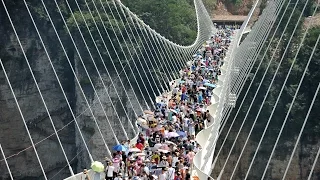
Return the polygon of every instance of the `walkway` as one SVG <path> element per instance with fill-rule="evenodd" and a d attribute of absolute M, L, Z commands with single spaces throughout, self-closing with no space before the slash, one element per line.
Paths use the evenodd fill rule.
<path fill-rule="evenodd" d="M 196 153 L 201 149 L 200 145 L 196 142 L 195 137 L 202 129 L 213 123 L 214 120 L 209 113 L 208 107 L 215 98 L 213 98 L 212 90 L 216 88 L 221 72 L 220 68 L 223 64 L 223 60 L 231 41 L 230 37 L 234 32 L 229 29 L 220 29 L 217 33 L 213 35 L 195 55 L 190 67 L 181 70 L 180 79 L 170 82 L 171 91 L 157 98 L 156 111 L 145 110 L 144 115 L 138 118 L 137 122 L 140 131 L 138 137 L 130 141 L 125 141 L 113 147 L 114 152 L 112 159 L 106 159 L 106 169 L 107 179 L 120 180 L 118 179 L 148 180 L 157 179 L 161 180 L 190 179 L 197 179 L 196 171 L 193 171 L 193 159 Z M 86 175 L 82 175 L 84 179 Z"/>

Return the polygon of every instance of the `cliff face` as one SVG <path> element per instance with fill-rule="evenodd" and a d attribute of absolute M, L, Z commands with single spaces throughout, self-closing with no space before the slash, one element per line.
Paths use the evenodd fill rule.
<path fill-rule="evenodd" d="M 307 17 L 313 12 L 315 5 L 313 1 L 309 1 L 306 8 L 300 21 L 298 19 L 302 11 L 301 7 L 294 9 L 289 9 L 284 15 L 282 23 L 279 16 L 275 24 L 271 31 L 266 43 L 263 47 L 238 99 L 236 107 L 233 109 L 225 127 L 222 131 L 217 143 L 215 151 L 216 155 L 221 147 L 224 140 L 226 140 L 212 174 L 214 178 L 220 174 L 241 126 L 244 123 L 238 138 L 235 143 L 223 173 L 221 179 L 230 179 L 238 159 L 240 161 L 234 172 L 233 179 L 244 179 L 255 152 L 258 152 L 253 163 L 249 174 L 248 179 L 261 179 L 281 128 L 288 113 L 287 121 L 284 127 L 265 175 L 264 179 L 282 179 L 288 164 L 291 155 L 310 106 L 319 81 L 319 49 L 319 43 L 315 48 L 315 52 L 310 61 L 310 65 L 306 66 L 320 32 L 319 26 L 313 25 L 309 29 L 299 52 L 297 52 L 306 29 L 303 23 L 304 22 L 312 19 Z M 292 160 L 285 179 L 308 179 L 309 174 L 319 148 L 319 115 L 318 111 L 320 103 L 318 95 L 308 118 L 300 140 Z M 319 179 L 320 165 L 319 167 L 319 159 L 313 171 L 312 179 Z M 285 38 L 280 39 L 281 34 L 284 33 L 284 37 L 291 36 L 294 28 L 289 28 L 294 26 L 299 22 L 292 41 Z M 306 72 L 299 90 L 296 95 L 293 105 L 289 112 L 290 107 L 306 67 Z M 257 149 L 260 139 L 270 119 L 270 124 L 269 124 L 259 149 Z M 240 156 L 251 129 L 253 130 L 241 157 Z M 279 29 L 275 34 L 275 38 L 270 40 L 278 23 L 280 23 Z M 242 106 L 239 105 L 242 101 L 248 88 L 250 88 Z M 227 133 L 233 122 L 235 122 L 232 127 L 228 136 Z M 275 78 L 268 92 L 267 91 L 273 78 Z M 258 71 L 257 69 L 260 61 L 263 61 Z M 292 11 L 294 12 L 291 19 L 288 18 Z M 287 29 L 284 25 L 287 21 L 289 25 Z M 276 107 L 272 117 L 271 113 L 274 107 Z M 279 92 L 284 84 L 285 86 L 282 92 Z M 270 48 L 266 49 L 271 40 L 271 43 Z M 280 94 L 279 100 L 276 105 L 277 98 Z M 257 89 L 261 82 L 261 88 Z M 235 116 L 239 109 L 239 115 Z M 261 110 L 260 107 L 265 99 Z M 253 77 L 257 70 L 255 79 Z M 262 54 L 266 52 L 266 57 Z M 264 74 L 267 70 L 265 78 Z M 252 82 L 252 86 L 248 86 Z M 262 77 L 264 77 L 262 84 Z"/>
<path fill-rule="evenodd" d="M 53 133 L 53 129 L 27 65 L 7 17 L 2 6 L 0 12 L 1 21 L 0 33 L 1 45 L 0 52 L 2 60 L 7 71 L 12 85 L 33 140 L 34 142 L 38 142 Z M 9 4 L 8 8 L 11 12 L 14 24 L 39 85 L 53 120 L 57 128 L 60 128 L 69 122 L 72 118 L 65 101 L 44 51 L 30 21 L 22 17 L 28 17 L 25 11 L 19 11 Z M 0 140 L 6 156 L 12 155 L 26 148 L 31 146 L 31 144 L 11 92 L 2 70 L 0 76 L 1 81 L 0 90 L 0 97 L 1 101 L 0 108 L 1 112 L 0 117 Z M 64 65 L 60 63 L 63 53 L 55 47 L 58 44 L 50 44 L 50 39 L 54 34 L 43 21 L 37 21 L 41 32 L 48 35 L 43 37 L 47 45 L 47 49 L 57 70 L 72 106 L 74 107 L 76 103 L 75 90 L 73 83 L 73 77 L 63 67 Z M 41 176 L 41 172 L 39 164 L 32 148 L 24 151 L 19 154 L 8 159 L 8 163 L 15 178 L 36 179 Z M 43 165 L 50 177 L 65 166 L 65 161 L 55 135 L 37 145 L 36 147 Z M 76 153 L 74 126 L 70 124 L 59 135 L 69 158 Z M 0 168 L 5 172 L 0 175 L 1 179 L 5 179 L 9 176 L 2 160 Z M 69 172 L 62 170 L 60 178 L 64 176 Z M 20 15 L 14 15 L 15 13 Z"/>
<path fill-rule="evenodd" d="M 48 178 L 62 179 L 70 175 L 68 168 L 65 168 L 66 162 L 41 99 L 22 52 L 6 14 L 1 3 L 0 10 L 0 57 L 5 67 L 34 143 L 38 143 L 36 148 Z M 5 2 L 31 67 L 57 130 L 63 128 L 59 133 L 62 144 L 75 173 L 82 169 L 90 166 L 90 161 L 79 134 L 79 129 L 74 125 L 73 118 L 47 57 L 23 3 L 8 1 Z M 86 103 L 69 65 L 57 38 L 40 2 L 30 0 L 28 4 L 34 17 L 45 45 L 71 106 L 85 140 L 95 160 L 101 160 L 108 154 Z M 13 175 L 15 179 L 43 179 L 41 170 L 17 107 L 2 70 L 0 76 L 0 142 L 3 148 Z M 55 8 L 48 8 L 58 31 L 60 37 L 66 49 L 69 58 L 87 98 L 104 137 L 110 148 L 116 144 L 103 111 L 92 88 L 88 83 L 79 59 L 71 40 L 67 34 Z M 111 86 L 110 79 L 105 72 L 102 72 L 103 80 L 108 88 L 108 92 L 119 114 L 121 120 L 130 138 L 134 136 L 128 121 L 134 121 L 134 114 L 120 83 L 114 71 L 109 70 L 115 83 L 116 89 Z M 95 85 L 104 109 L 119 140 L 126 140 L 120 127 L 118 119 L 102 84 L 95 71 L 90 69 L 89 73 Z M 8 179 L 9 177 L 2 155 L 0 158 L 0 167 L 2 171 L 0 179 Z M 131 89 L 127 88 L 128 95 L 137 113 L 140 113 L 140 109 Z M 84 44 L 78 43 L 80 52 L 86 51 Z M 121 100 L 124 104 L 125 109 L 120 105 L 116 90 L 120 95 Z M 45 5 L 55 7 L 55 3 L 50 1 Z M 76 42 L 82 41 L 78 36 L 74 36 Z M 130 119 L 122 112 L 128 111 Z M 58 1 L 59 5 L 63 5 L 63 1 Z"/>

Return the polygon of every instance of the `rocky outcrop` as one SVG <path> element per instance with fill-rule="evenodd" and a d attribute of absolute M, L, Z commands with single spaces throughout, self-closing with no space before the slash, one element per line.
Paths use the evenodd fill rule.
<path fill-rule="evenodd" d="M 48 178 L 62 179 L 70 175 L 66 162 L 54 132 L 48 116 L 35 84 L 3 7 L 0 5 L 0 57 L 5 67 L 12 85 L 33 140 L 36 144 L 37 151 Z M 86 150 L 79 135 L 79 131 L 73 120 L 74 120 L 43 48 L 25 8 L 23 2 L 16 2 L 6 1 L 6 4 L 28 59 L 54 123 L 57 129 L 63 128 L 59 133 L 62 144 L 75 173 L 86 167 L 90 167 L 90 161 Z M 55 8 L 48 8 L 65 47 L 72 65 L 75 69 L 98 124 L 109 147 L 115 146 L 115 140 L 112 135 L 102 108 L 104 109 L 119 140 L 125 140 L 115 112 L 119 112 L 120 119 L 127 130 L 129 138 L 134 137 L 129 121 L 135 122 L 135 116 L 131 106 L 128 102 L 130 99 L 137 113 L 140 113 L 139 102 L 135 99 L 133 89 L 127 88 L 129 99 L 128 99 L 115 73 L 111 71 L 117 90 L 112 87 L 108 88 L 108 92 L 117 110 L 114 110 L 103 86 L 96 73 L 90 68 L 90 73 L 93 80 L 103 106 L 98 103 L 97 97 L 88 83 L 83 71 L 79 64 L 79 58 L 64 28 Z M 56 70 L 81 131 L 92 155 L 95 160 L 101 160 L 107 156 L 107 152 L 87 105 L 68 63 L 64 53 L 40 2 L 31 1 L 28 2 L 51 59 Z M 13 175 L 15 179 L 23 179 L 27 180 L 38 179 L 44 179 L 41 170 L 17 107 L 2 70 L 0 70 L 0 142 L 3 148 Z M 1 155 L 0 167 L 2 171 L 0 179 L 8 179 L 9 175 Z M 111 85 L 109 76 L 102 72 L 103 80 L 108 87 Z M 125 109 L 120 105 L 116 90 L 120 95 L 121 100 L 124 104 Z M 85 51 L 85 45 L 78 43 L 80 50 Z M 54 2 L 49 1 L 46 6 L 54 6 Z M 130 119 L 122 112 L 128 111 Z M 81 42 L 80 38 L 75 36 L 76 41 Z M 64 2 L 58 1 L 59 5 Z"/>

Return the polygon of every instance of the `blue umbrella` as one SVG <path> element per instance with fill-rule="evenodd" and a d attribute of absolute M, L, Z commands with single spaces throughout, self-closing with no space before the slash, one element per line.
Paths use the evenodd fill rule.
<path fill-rule="evenodd" d="M 205 83 L 204 86 L 206 86 L 214 88 L 217 86 L 215 84 L 207 83 Z"/>
<path fill-rule="evenodd" d="M 126 151 L 127 150 L 126 147 L 120 144 L 115 146 L 114 145 L 113 150 L 118 151 Z"/>
<path fill-rule="evenodd" d="M 186 133 L 182 131 L 179 131 L 176 133 L 180 135 L 178 136 L 185 137 L 186 137 Z"/>

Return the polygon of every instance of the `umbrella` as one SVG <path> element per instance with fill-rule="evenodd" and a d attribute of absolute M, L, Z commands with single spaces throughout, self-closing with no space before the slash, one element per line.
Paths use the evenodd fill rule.
<path fill-rule="evenodd" d="M 113 150 L 118 151 L 126 151 L 126 147 L 120 144 L 115 146 L 114 145 Z"/>
<path fill-rule="evenodd" d="M 157 150 L 160 152 L 166 153 L 171 152 L 169 150 L 159 149 Z"/>
<path fill-rule="evenodd" d="M 139 124 L 146 124 L 148 122 L 146 120 L 142 118 L 138 118 L 137 121 Z"/>
<path fill-rule="evenodd" d="M 121 161 L 120 158 L 116 157 L 112 159 L 112 162 L 115 163 L 119 163 Z"/>
<path fill-rule="evenodd" d="M 131 148 L 130 147 L 129 152 L 141 152 L 141 150 L 137 148 Z"/>
<path fill-rule="evenodd" d="M 185 83 L 185 82 L 186 81 L 182 80 L 179 82 L 180 84 Z"/>
<path fill-rule="evenodd" d="M 179 134 L 176 132 L 170 132 L 165 135 L 170 138 L 173 137 L 179 137 Z"/>
<path fill-rule="evenodd" d="M 208 88 L 204 87 L 199 87 L 199 89 L 207 90 L 206 89 Z"/>
<path fill-rule="evenodd" d="M 97 161 L 94 161 L 91 165 L 92 170 L 96 172 L 100 172 L 99 173 L 104 171 L 104 166 L 101 162 Z"/>
<path fill-rule="evenodd" d="M 170 150 L 170 149 L 167 144 L 164 144 L 164 145 L 159 148 L 159 149 L 166 150 Z"/>
<path fill-rule="evenodd" d="M 186 137 L 186 133 L 182 131 L 178 131 L 177 134 L 179 134 L 180 137 Z"/>
<path fill-rule="evenodd" d="M 154 149 L 158 149 L 163 145 L 160 143 L 158 143 L 154 145 Z"/>
<path fill-rule="evenodd" d="M 174 142 L 170 141 L 166 141 L 163 143 L 168 144 L 176 145 Z"/>
<path fill-rule="evenodd" d="M 146 154 L 144 153 L 139 153 L 135 154 L 135 156 L 146 156 Z"/>
<path fill-rule="evenodd" d="M 153 114 L 155 113 L 149 110 L 144 110 L 144 113 L 147 114 Z"/>
<path fill-rule="evenodd" d="M 215 88 L 217 86 L 215 84 L 207 83 L 205 83 L 204 86 L 212 87 Z"/>

